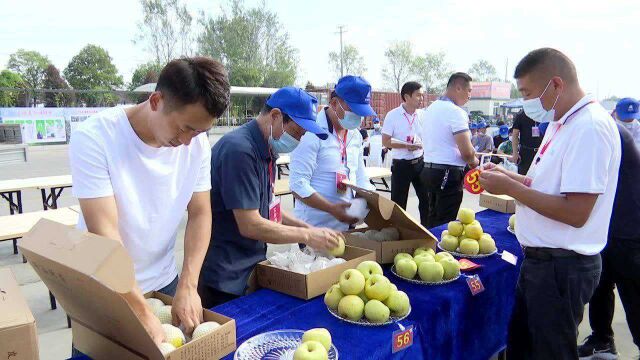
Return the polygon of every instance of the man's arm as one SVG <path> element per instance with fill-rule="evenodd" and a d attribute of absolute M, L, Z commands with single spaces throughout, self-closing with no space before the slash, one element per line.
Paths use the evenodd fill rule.
<path fill-rule="evenodd" d="M 461 155 L 462 159 L 472 168 L 478 167 L 479 162 L 475 155 L 475 150 L 472 145 L 469 131 L 462 131 L 454 134 L 454 138 Z"/>
<path fill-rule="evenodd" d="M 310 228 L 310 225 L 298 219 L 292 215 L 287 212 L 283 211 L 281 212 L 282 220 L 282 224 L 284 225 L 303 228 Z"/>
<path fill-rule="evenodd" d="M 412 151 L 419 150 L 422 146 L 419 144 L 408 144 L 400 143 L 396 142 L 396 143 L 392 142 L 392 139 L 391 135 L 388 135 L 383 133 L 382 136 L 382 144 L 386 147 L 392 149 L 406 149 Z"/>
<path fill-rule="evenodd" d="M 191 333 L 195 327 L 203 321 L 202 303 L 197 291 L 197 286 L 201 268 L 210 242 L 212 225 L 212 219 L 209 190 L 194 193 L 187 207 L 188 217 L 185 231 L 184 246 L 184 259 L 183 266 L 172 308 L 174 323 L 181 323 L 185 328 L 186 333 Z"/>
<path fill-rule="evenodd" d="M 512 159 L 511 161 L 517 164 L 520 158 L 519 153 L 519 146 L 520 138 L 519 140 L 520 130 L 515 128 L 514 127 L 513 132 L 512 149 L 513 147 Z"/>

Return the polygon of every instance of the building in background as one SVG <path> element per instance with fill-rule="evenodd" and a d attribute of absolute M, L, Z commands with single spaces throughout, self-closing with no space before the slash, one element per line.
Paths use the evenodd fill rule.
<path fill-rule="evenodd" d="M 463 107 L 469 113 L 476 112 L 480 113 L 489 120 L 490 119 L 495 119 L 497 115 L 504 120 L 505 116 L 505 110 L 500 106 L 510 101 L 511 89 L 512 84 L 508 82 L 472 82 L 471 100 Z"/>

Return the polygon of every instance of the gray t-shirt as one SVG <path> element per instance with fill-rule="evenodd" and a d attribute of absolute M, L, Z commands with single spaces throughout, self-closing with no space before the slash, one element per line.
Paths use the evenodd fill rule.
<path fill-rule="evenodd" d="M 488 135 L 479 133 L 473 137 L 472 140 L 472 144 L 477 152 L 484 152 L 482 153 L 491 152 L 493 149 L 493 139 Z"/>

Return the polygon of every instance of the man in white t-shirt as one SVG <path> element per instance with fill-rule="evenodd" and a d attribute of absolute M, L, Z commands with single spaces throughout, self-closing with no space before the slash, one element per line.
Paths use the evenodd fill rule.
<path fill-rule="evenodd" d="M 424 162 L 423 155 L 421 133 L 422 112 L 419 108 L 423 100 L 422 85 L 412 81 L 404 84 L 401 89 L 400 93 L 403 103 L 398 107 L 388 112 L 385 117 L 382 129 L 382 142 L 385 147 L 391 150 L 392 161 L 391 192 L 391 200 L 406 209 L 410 186 L 413 185 L 418 198 L 421 221 L 424 226 L 426 220 L 428 199 L 424 186 L 420 177 Z"/>
<path fill-rule="evenodd" d="M 507 347 L 507 357 L 517 359 L 577 359 L 577 330 L 582 318 L 584 306 L 590 299 L 600 279 L 601 267 L 600 251 L 605 247 L 615 194 L 621 155 L 620 137 L 615 122 L 592 95 L 585 95 L 579 84 L 574 64 L 566 55 L 554 49 L 542 48 L 529 53 L 517 65 L 514 76 L 525 100 L 523 108 L 528 117 L 540 123 L 550 122 L 541 145 L 526 176 L 507 171 L 492 164 L 482 171 L 480 178 L 481 185 L 491 193 L 509 195 L 517 200 L 517 218 L 516 235 L 524 250 L 524 257 L 516 291 L 516 298 L 510 326 Z"/>
<path fill-rule="evenodd" d="M 230 88 L 226 71 L 220 63 L 204 56 L 171 61 L 163 68 L 155 90 L 145 102 L 129 108 L 112 108 L 90 117 L 73 132 L 69 151 L 73 182 L 73 193 L 79 200 L 83 215 L 78 226 L 96 234 L 121 241 L 134 261 L 136 280 L 135 290 L 124 296 L 156 343 L 163 342 L 165 335 L 160 323 L 143 297 L 144 293 L 156 290 L 174 296 L 172 311 L 174 325 L 181 324 L 189 334 L 202 320 L 202 306 L 197 291 L 198 278 L 210 238 L 212 218 L 210 204 L 210 148 L 206 132 L 212 127 L 214 120 L 223 114 L 230 102 Z M 175 235 L 186 210 L 188 215 L 185 237 L 184 263 L 179 280 L 174 257 Z"/>
<path fill-rule="evenodd" d="M 456 219 L 458 210 L 463 199 L 463 181 L 465 166 L 476 167 L 478 163 L 471 141 L 467 114 L 461 107 L 469 101 L 471 90 L 471 77 L 465 73 L 458 72 L 453 74 L 449 78 L 445 95 L 431 104 L 425 111 L 422 127 L 422 138 L 424 142 L 424 169 L 421 176 L 429 197 L 427 221 L 422 224 L 429 228 L 443 224 Z"/>

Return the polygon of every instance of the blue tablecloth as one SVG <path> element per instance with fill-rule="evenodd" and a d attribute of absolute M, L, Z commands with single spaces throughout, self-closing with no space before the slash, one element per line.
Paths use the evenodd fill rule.
<path fill-rule="evenodd" d="M 410 283 L 396 277 L 385 268 L 385 274 L 401 290 L 409 295 L 413 311 L 401 324 L 406 327 L 414 325 L 414 342 L 412 346 L 392 355 L 392 333 L 400 328 L 397 324 L 380 327 L 368 327 L 353 325 L 335 318 L 327 311 L 321 296 L 307 302 L 272 290 L 264 289 L 212 309 L 236 320 L 238 346 L 251 337 L 264 332 L 283 329 L 296 329 L 305 330 L 316 327 L 325 327 L 330 331 L 341 359 L 443 359 L 486 360 L 504 348 L 506 342 L 507 326 L 514 300 L 514 294 L 522 253 L 515 237 L 506 230 L 509 215 L 487 210 L 477 214 L 477 218 L 482 224 L 485 231 L 493 235 L 499 251 L 506 250 L 518 257 L 518 265 L 514 266 L 504 261 L 497 254 L 487 258 L 472 260 L 483 266 L 468 274 L 478 274 L 485 288 L 484 292 L 472 297 L 464 276 L 452 283 L 441 286 L 426 286 Z M 432 229 L 433 234 L 438 237 L 446 225 Z M 232 353 L 224 359 L 233 359 Z"/>

